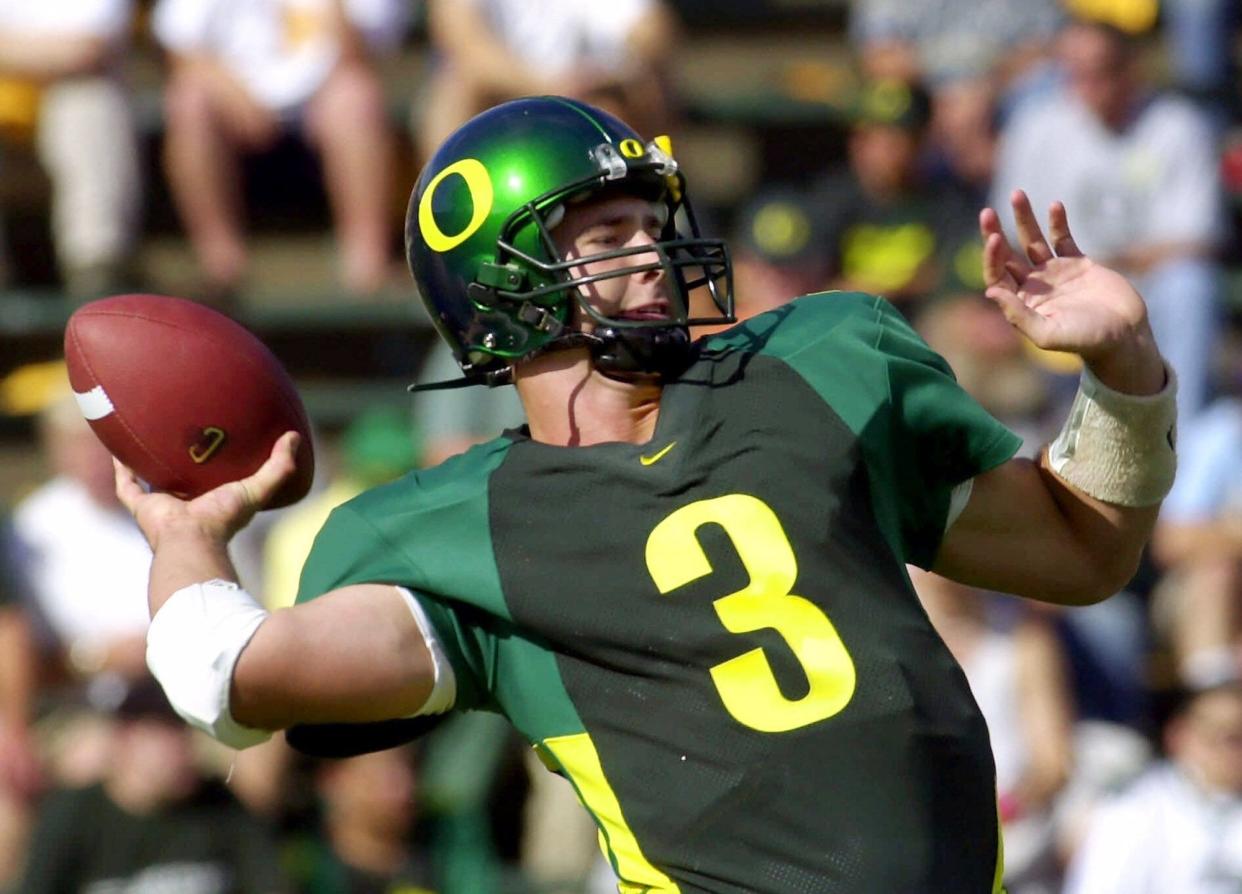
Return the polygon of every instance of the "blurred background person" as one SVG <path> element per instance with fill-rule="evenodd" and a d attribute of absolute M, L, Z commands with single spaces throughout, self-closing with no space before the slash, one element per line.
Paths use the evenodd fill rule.
<path fill-rule="evenodd" d="M 1050 49 L 1063 14 L 1059 0 L 937 0 L 915 3 L 904 0 L 853 0 L 850 5 L 849 36 L 864 72 L 874 78 L 925 82 L 933 98 L 929 140 L 946 173 L 959 181 L 984 190 L 991 177 L 995 147 L 994 117 L 1007 114 L 1028 97 L 1048 89 Z"/>
<path fill-rule="evenodd" d="M 1208 401 L 1212 359 L 1220 313 L 1221 271 L 1215 255 L 1225 239 L 1224 212 L 1217 141 L 1207 116 L 1187 100 L 1154 89 L 1144 76 L 1131 38 L 1111 25 L 1082 21 L 1069 24 L 1059 37 L 1058 57 L 1066 78 L 1065 88 L 1019 110 L 1003 131 L 991 204 L 1010 218 L 1008 195 L 1016 188 L 1025 188 L 1035 208 L 1045 208 L 1054 200 L 1062 201 L 1075 214 L 1075 236 L 1083 251 L 1131 277 L 1147 301 L 1151 323 L 1162 349 L 1179 378 L 1178 399 L 1182 422 L 1189 421 Z"/>
<path fill-rule="evenodd" d="M 794 187 L 780 184 L 770 184 L 760 188 L 741 208 L 734 223 L 730 244 L 734 278 L 735 313 L 739 321 L 776 308 L 797 297 L 822 291 L 828 287 L 831 278 L 832 256 L 829 250 L 825 217 L 816 201 Z M 711 298 L 702 292 L 691 294 L 696 314 L 706 315 L 712 312 Z M 697 338 L 729 328 L 723 325 L 694 327 L 693 335 Z"/>
<path fill-rule="evenodd" d="M 313 834 L 295 840 L 287 849 L 292 888 L 296 894 L 428 894 L 441 889 L 432 882 L 429 858 L 414 845 L 417 814 L 417 777 L 411 748 L 401 747 L 342 760 L 323 761 L 314 769 L 314 784 L 321 821 Z"/>
<path fill-rule="evenodd" d="M 1189 695 L 1166 727 L 1164 738 L 1167 759 L 1152 766 L 1126 790 L 1097 809 L 1070 866 L 1065 894 L 1232 894 L 1242 888 L 1242 686 L 1237 680 Z"/>
<path fill-rule="evenodd" d="M 404 33 L 406 10 L 402 0 L 158 0 L 153 13 L 153 31 L 169 55 L 170 69 L 165 95 L 165 169 L 175 202 L 204 278 L 203 298 L 220 302 L 232 298 L 244 280 L 247 258 L 243 228 L 243 185 L 239 159 L 244 155 L 269 150 L 286 131 L 297 130 L 318 153 L 335 222 L 340 253 L 340 281 L 347 291 L 361 295 L 374 294 L 387 283 L 390 273 L 392 234 L 390 203 L 394 181 L 394 143 L 373 55 L 395 47 Z"/>
<path fill-rule="evenodd" d="M 133 680 L 114 707 L 107 767 L 100 782 L 81 788 L 62 788 L 50 793 L 42 805 L 22 881 L 17 889 L 22 894 L 75 894 L 88 891 L 172 891 L 199 894 L 277 894 L 285 889 L 279 866 L 279 855 L 269 830 L 249 815 L 221 784 L 200 774 L 194 754 L 194 732 L 176 715 L 153 680 Z"/>
<path fill-rule="evenodd" d="M 51 182 L 51 225 L 61 279 L 67 291 L 79 301 L 122 290 L 132 284 L 143 189 L 134 112 L 122 69 L 131 33 L 132 0 L 58 0 L 51 2 L 0 0 L 0 125 L 11 134 L 32 138 L 37 158 Z"/>
<path fill-rule="evenodd" d="M 67 673 L 72 682 L 86 684 L 104 672 L 132 680 L 146 675 L 145 636 L 149 620 L 146 604 L 146 579 L 152 558 L 149 547 L 116 498 L 112 458 L 89 427 L 68 388 L 67 380 L 52 395 L 39 417 L 39 435 L 51 477 L 17 504 L 12 517 L 16 569 L 28 591 L 34 611 L 43 628 L 49 679 L 55 680 L 58 673 Z"/>
<path fill-rule="evenodd" d="M 931 115 L 930 96 L 919 83 L 878 79 L 863 84 L 851 114 L 848 137 L 848 170 L 829 174 L 815 187 L 814 198 L 828 217 L 827 230 L 836 288 L 882 294 L 910 316 L 927 297 L 960 288 L 960 269 L 978 267 L 977 208 L 965 192 L 952 183 L 930 181 L 920 163 Z M 967 263 L 957 263 L 957 254 L 964 250 L 971 252 Z"/>
<path fill-rule="evenodd" d="M 1055 799 L 1065 785 L 1072 769 L 1074 708 L 1066 672 L 1066 661 L 1047 618 L 1037 610 L 992 598 L 991 594 L 912 568 L 912 580 L 934 626 L 963 670 L 988 725 L 996 767 L 996 780 L 1005 854 L 1005 887 L 1012 894 L 1057 894 L 1061 883 L 1053 824 Z"/>
<path fill-rule="evenodd" d="M 422 157 L 426 159 L 457 126 L 489 106 L 521 96 L 555 94 L 584 100 L 613 112 L 648 137 L 669 131 L 672 117 L 672 99 L 668 75 L 678 29 L 671 5 L 661 0 L 617 0 L 604 4 L 564 0 L 428 0 L 428 24 L 434 60 L 415 125 Z"/>
<path fill-rule="evenodd" d="M 27 844 L 32 809 L 42 784 L 41 763 L 33 728 L 37 679 L 37 665 L 33 635 L 17 577 L 13 571 L 7 519 L 0 518 L 0 890 L 7 890 L 20 871 Z"/>
<path fill-rule="evenodd" d="M 1242 676 L 1242 465 L 1242 398 L 1232 392 L 1219 398 L 1179 432 L 1179 466 L 1174 488 L 1162 506 L 1152 545 L 1153 556 L 1164 573 L 1153 595 L 1154 622 L 1171 658 L 1175 684 L 1199 688 Z M 1236 393 L 1238 368 L 1225 384 Z M 1240 359 L 1235 352 L 1231 363 L 1237 368 Z"/>

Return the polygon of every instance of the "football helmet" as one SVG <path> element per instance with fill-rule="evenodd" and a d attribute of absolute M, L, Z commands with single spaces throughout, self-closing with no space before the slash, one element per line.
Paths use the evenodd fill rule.
<path fill-rule="evenodd" d="M 513 362 L 562 347 L 588 345 L 599 370 L 618 377 L 667 374 L 687 356 L 689 324 L 733 322 L 732 273 L 727 248 L 723 241 L 703 238 L 686 194 L 684 178 L 665 138 L 646 142 L 618 119 L 587 104 L 557 96 L 514 100 L 479 114 L 450 136 L 425 167 L 411 196 L 405 228 L 407 258 L 428 314 L 468 377 L 502 379 Z M 565 261 L 558 253 L 551 233 L 569 203 L 616 190 L 662 202 L 668 209 L 667 221 L 655 244 L 622 248 Z M 587 304 L 581 288 L 597 280 L 662 268 L 669 286 L 670 317 L 666 319 L 638 320 L 606 317 Z M 632 256 L 636 261 L 603 274 L 574 276 L 573 269 L 591 261 Z M 689 296 L 696 289 L 710 299 L 716 313 L 692 319 Z M 581 332 L 575 324 L 575 305 L 595 321 L 592 333 Z"/>

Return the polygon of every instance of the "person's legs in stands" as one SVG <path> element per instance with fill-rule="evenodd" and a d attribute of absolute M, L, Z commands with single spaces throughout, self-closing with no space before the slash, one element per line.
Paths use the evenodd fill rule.
<path fill-rule="evenodd" d="M 231 130 L 227 112 L 206 74 L 195 65 L 175 66 L 165 90 L 166 133 L 164 147 L 164 163 L 175 203 L 208 288 L 221 297 L 237 289 L 245 271 L 247 260 L 242 221 L 243 192 L 240 165 L 242 142 Z"/>
<path fill-rule="evenodd" d="M 68 79 L 49 86 L 42 96 L 38 134 L 38 154 L 53 186 L 51 217 L 56 249 L 66 288 L 78 298 L 88 298 L 123 289 L 130 281 L 142 190 L 135 125 L 129 99 L 121 86 L 109 78 Z"/>
<path fill-rule="evenodd" d="M 390 202 L 394 180 L 393 139 L 387 120 L 382 86 L 372 68 L 358 61 L 339 64 L 307 106 L 305 121 L 306 133 L 321 155 L 326 189 L 333 209 L 342 257 L 342 282 L 349 291 L 360 294 L 375 293 L 386 284 L 390 270 Z"/>

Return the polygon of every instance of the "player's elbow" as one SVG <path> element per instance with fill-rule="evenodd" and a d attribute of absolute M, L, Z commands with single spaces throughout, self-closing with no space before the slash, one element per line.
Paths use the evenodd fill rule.
<path fill-rule="evenodd" d="M 1138 553 L 1133 554 L 1117 551 L 1093 556 L 1081 565 L 1080 571 L 1061 594 L 1060 603 L 1071 606 L 1086 606 L 1099 603 L 1122 591 L 1133 579 L 1138 570 L 1140 557 Z"/>

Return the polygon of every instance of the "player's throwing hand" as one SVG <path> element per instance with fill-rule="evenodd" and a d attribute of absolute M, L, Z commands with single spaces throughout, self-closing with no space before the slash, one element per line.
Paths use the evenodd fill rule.
<path fill-rule="evenodd" d="M 265 505 L 295 470 L 295 457 L 300 437 L 297 432 L 288 432 L 277 440 L 267 461 L 253 474 L 241 480 L 226 483 L 188 502 L 165 493 L 147 492 L 132 470 L 114 459 L 118 499 L 134 517 L 153 549 L 164 529 L 181 525 L 195 527 L 208 538 L 225 543 L 248 523 L 255 513 Z"/>

